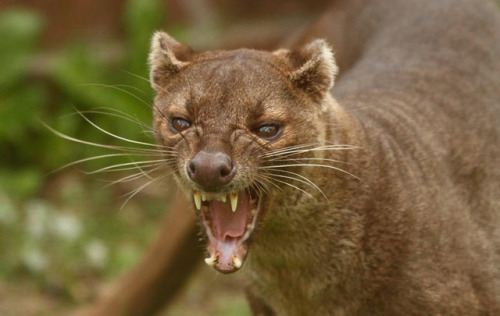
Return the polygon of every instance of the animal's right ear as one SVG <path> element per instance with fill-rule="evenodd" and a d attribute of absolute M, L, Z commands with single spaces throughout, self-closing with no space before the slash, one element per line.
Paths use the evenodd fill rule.
<path fill-rule="evenodd" d="M 150 79 L 152 87 L 157 91 L 165 85 L 171 75 L 173 75 L 189 64 L 188 59 L 193 51 L 189 46 L 178 42 L 167 34 L 163 32 L 156 32 L 153 36 L 149 58 L 150 72 Z"/>
<path fill-rule="evenodd" d="M 317 102 L 321 102 L 333 85 L 335 76 L 338 72 L 338 68 L 335 62 L 332 50 L 326 41 L 319 39 L 313 41 L 306 45 L 295 50 L 291 51 L 283 49 L 273 52 L 274 55 L 285 59 L 291 67 L 289 77 L 293 85 L 297 88 L 304 91 L 311 99 Z"/>

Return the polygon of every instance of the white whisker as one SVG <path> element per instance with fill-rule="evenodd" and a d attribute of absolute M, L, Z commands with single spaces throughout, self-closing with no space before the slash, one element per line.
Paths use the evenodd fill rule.
<path fill-rule="evenodd" d="M 333 150 L 331 151 L 344 150 L 351 150 L 357 148 L 352 146 L 346 145 L 324 145 L 324 146 L 302 149 L 293 149 L 286 152 L 276 153 L 270 152 L 268 152 L 273 154 L 269 155 L 268 153 L 262 155 L 262 157 L 266 158 L 275 156 L 286 157 L 293 155 L 296 155 L 310 152 L 319 151 L 326 151 Z"/>
<path fill-rule="evenodd" d="M 263 157 L 269 157 L 277 155 L 285 154 L 289 152 L 293 152 L 293 151 L 308 147 L 315 146 L 318 144 L 316 143 L 312 143 L 308 144 L 304 144 L 292 146 L 287 147 L 275 150 L 272 150 L 261 155 Z"/>
<path fill-rule="evenodd" d="M 113 181 L 106 185 L 106 187 L 108 187 L 116 184 L 119 183 L 129 182 L 140 178 L 144 176 L 148 178 L 149 179 L 153 179 L 151 176 L 152 173 L 163 168 L 168 167 L 165 165 L 161 165 L 150 170 L 144 171 L 143 169 L 139 168 L 137 168 L 141 171 L 133 174 L 125 176 L 119 179 Z"/>
<path fill-rule="evenodd" d="M 312 187 L 320 192 L 322 196 L 326 199 L 328 203 L 330 203 L 328 198 L 322 190 L 312 181 L 306 177 L 300 174 L 287 170 L 277 169 L 272 172 L 268 172 L 270 175 L 279 177 L 286 178 L 300 182 Z M 273 172 L 279 172 L 290 174 L 294 176 L 294 177 L 290 176 L 279 175 Z M 297 177 L 301 178 L 299 179 L 295 177 Z"/>
<path fill-rule="evenodd" d="M 152 130 L 152 128 L 148 125 L 142 122 L 138 119 L 114 109 L 110 108 L 103 108 L 107 110 L 112 110 L 119 113 L 110 113 L 105 111 L 99 110 L 99 108 L 91 110 L 81 111 L 80 112 L 80 113 L 89 114 L 97 114 L 115 117 L 128 121 L 129 121 L 140 126 L 141 127 L 149 129 L 147 130 Z M 77 114 L 79 113 L 75 113 L 73 114 Z"/>
<path fill-rule="evenodd" d="M 315 200 L 317 199 L 312 195 L 306 191 L 302 189 L 301 188 L 291 184 L 285 181 L 280 180 L 273 177 L 272 176 L 272 180 L 283 184 L 293 188 L 302 192 L 311 198 L 312 198 Z M 271 174 L 270 174 L 268 175 L 275 176 Z"/>
<path fill-rule="evenodd" d="M 84 119 L 90 124 L 97 129 L 102 132 L 117 139 L 122 140 L 127 142 L 146 146 L 157 147 L 163 147 L 161 146 L 156 144 L 137 141 L 136 141 L 123 137 L 114 134 L 102 128 L 89 119 L 82 113 L 79 111 L 77 111 L 81 116 Z"/>
<path fill-rule="evenodd" d="M 121 211 L 130 200 L 131 199 L 141 191 L 148 186 L 155 182 L 168 176 L 172 173 L 172 171 L 168 173 L 166 173 L 166 174 L 153 179 L 142 185 L 124 196 L 129 195 L 128 197 L 122 205 L 120 209 Z"/>
<path fill-rule="evenodd" d="M 326 168 L 338 171 L 349 175 L 359 180 L 361 180 L 360 178 L 340 168 L 328 165 L 308 163 L 298 163 L 296 164 L 286 164 L 282 165 L 264 166 L 258 168 L 263 169 L 273 169 L 278 168 L 299 167 L 319 167 Z"/>
<path fill-rule="evenodd" d="M 157 88 L 163 91 L 164 92 L 166 92 L 166 90 L 162 87 L 156 84 L 149 79 L 138 75 L 125 70 L 124 71 L 124 72 L 132 76 L 136 77 L 145 81 L 152 85 L 153 85 Z"/>
<path fill-rule="evenodd" d="M 257 175 L 254 181 L 258 186 L 264 193 L 268 194 L 270 193 L 270 189 L 268 185 L 265 182 L 265 181 L 270 182 L 272 181 L 261 175 Z M 280 188 L 273 183 L 270 183 L 276 186 L 278 189 Z"/>
<path fill-rule="evenodd" d="M 151 105 L 141 98 L 140 98 L 131 92 L 119 87 L 119 85 L 113 85 L 103 84 L 92 83 L 88 84 L 80 84 L 83 86 L 95 86 L 100 87 L 111 88 L 125 93 L 131 96 L 137 100 L 144 104 L 149 108 L 151 108 Z"/>
<path fill-rule="evenodd" d="M 39 122 L 46 128 L 56 135 L 60 137 L 74 142 L 92 146 L 102 148 L 111 149 L 119 151 L 133 152 L 138 153 L 150 153 L 157 154 L 161 153 L 168 154 L 173 154 L 177 153 L 173 150 L 159 149 L 133 148 L 133 147 L 118 146 L 101 144 L 82 140 L 75 138 L 60 132 L 52 128 L 42 121 Z"/>
<path fill-rule="evenodd" d="M 269 190 L 266 184 L 260 180 L 256 179 L 255 182 L 255 187 L 258 192 L 259 197 L 260 196 L 264 194 L 268 195 L 269 194 Z"/>
<path fill-rule="evenodd" d="M 108 171 L 121 171 L 137 169 L 137 166 L 142 165 L 147 165 L 142 167 L 153 167 L 160 164 L 165 164 L 166 160 L 162 159 L 160 160 L 138 161 L 126 163 L 117 164 L 101 168 L 90 172 L 85 172 L 88 174 L 93 174 L 100 173 Z M 133 166 L 135 167 L 127 168 L 123 168 L 121 167 L 126 167 L 129 166 Z"/>
<path fill-rule="evenodd" d="M 85 162 L 90 161 L 107 158 L 114 157 L 119 157 L 140 156 L 151 156 L 152 154 L 131 153 L 117 153 L 113 154 L 108 154 L 97 156 L 90 157 L 78 160 L 67 164 L 61 167 L 60 167 L 50 173 L 54 173 L 66 168 L 75 165 Z M 158 154 L 158 156 L 164 156 L 159 154 Z"/>
<path fill-rule="evenodd" d="M 305 157 L 294 158 L 284 157 L 283 158 L 279 157 L 277 158 L 275 158 L 267 160 L 268 161 L 278 162 L 281 161 L 298 161 L 296 162 L 303 161 L 326 161 L 330 162 L 346 164 L 350 165 L 352 164 L 344 161 L 334 159 L 315 157 L 309 157 L 311 158 Z"/>

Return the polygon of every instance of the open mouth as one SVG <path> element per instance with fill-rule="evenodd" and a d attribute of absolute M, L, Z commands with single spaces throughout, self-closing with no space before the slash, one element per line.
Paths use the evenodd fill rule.
<path fill-rule="evenodd" d="M 197 191 L 193 192 L 194 201 L 196 209 L 200 211 L 200 218 L 205 228 L 208 239 L 208 245 L 207 249 L 210 256 L 205 259 L 206 264 L 223 273 L 230 273 L 240 269 L 245 260 L 248 249 L 248 241 L 252 233 L 255 229 L 260 206 L 258 195 L 250 188 L 239 192 L 226 194 Z"/>

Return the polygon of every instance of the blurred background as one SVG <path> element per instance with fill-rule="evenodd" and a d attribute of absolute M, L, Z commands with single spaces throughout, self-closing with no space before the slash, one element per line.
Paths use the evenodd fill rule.
<path fill-rule="evenodd" d="M 154 160 L 150 145 L 137 143 L 155 143 L 150 130 L 152 90 L 148 81 L 147 58 L 151 33 L 161 28 L 196 50 L 243 47 L 258 48 L 276 48 L 283 39 L 297 31 L 321 13 L 330 1 L 320 0 L 299 1 L 227 0 L 71 0 L 0 0 L 0 315 L 64 315 L 92 303 L 124 273 L 138 261 L 157 232 L 158 224 L 168 211 L 168 204 L 176 189 L 165 180 L 149 182 L 158 175 L 148 172 L 158 166 L 140 161 Z M 249 310 L 235 278 L 222 277 L 201 264 L 197 271 L 162 315 L 249 315 Z M 69 136 L 95 145 L 70 141 Z M 56 135 L 50 128 L 68 137 Z M 94 144 L 104 144 L 105 149 Z"/>

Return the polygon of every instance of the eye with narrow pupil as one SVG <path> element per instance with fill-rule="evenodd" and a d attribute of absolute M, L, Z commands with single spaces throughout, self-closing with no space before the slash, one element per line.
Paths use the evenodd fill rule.
<path fill-rule="evenodd" d="M 191 123 L 188 121 L 182 118 L 173 118 L 171 121 L 171 126 L 173 131 L 177 133 L 179 133 L 186 130 L 190 127 L 191 127 Z"/>
<path fill-rule="evenodd" d="M 268 140 L 270 140 L 275 139 L 278 135 L 280 131 L 280 126 L 276 124 L 266 124 L 258 127 L 254 130 L 254 134 L 261 138 Z"/>

